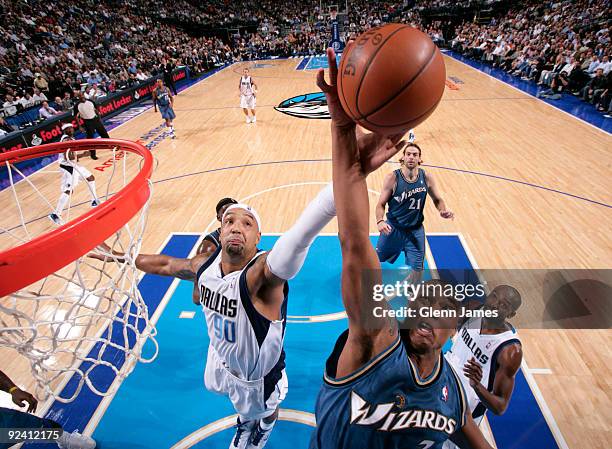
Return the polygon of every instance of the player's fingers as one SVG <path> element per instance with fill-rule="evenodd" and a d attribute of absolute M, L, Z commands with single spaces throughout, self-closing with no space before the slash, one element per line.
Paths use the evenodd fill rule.
<path fill-rule="evenodd" d="M 335 86 L 336 82 L 338 73 L 338 69 L 336 60 L 336 56 L 335 52 L 332 48 L 328 48 L 327 51 L 328 63 L 330 75 L 330 84 Z"/>
<path fill-rule="evenodd" d="M 475 373 L 472 371 L 468 369 L 464 369 L 464 373 L 466 376 L 467 377 L 471 379 L 476 380 Z"/>
<path fill-rule="evenodd" d="M 391 135 L 388 137 L 391 142 L 395 145 L 398 145 L 406 133 L 397 133 L 399 134 Z M 403 147 L 405 144 L 399 145 L 399 146 Z"/>
<path fill-rule="evenodd" d="M 324 71 L 323 69 L 319 69 L 317 73 L 316 79 L 316 83 L 319 88 L 325 93 L 327 93 L 328 92 L 330 87 L 325 80 Z"/>
<path fill-rule="evenodd" d="M 393 146 L 388 147 L 384 147 L 381 151 L 384 161 L 388 160 L 394 156 L 401 150 L 400 146 L 393 145 Z"/>

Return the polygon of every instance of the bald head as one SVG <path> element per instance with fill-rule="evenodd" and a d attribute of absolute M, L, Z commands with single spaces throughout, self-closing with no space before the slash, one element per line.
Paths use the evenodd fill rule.
<path fill-rule="evenodd" d="M 501 299 L 506 299 L 510 304 L 514 312 L 518 310 L 522 304 L 522 299 L 520 294 L 517 289 L 511 286 L 507 285 L 499 285 L 492 291 Z"/>

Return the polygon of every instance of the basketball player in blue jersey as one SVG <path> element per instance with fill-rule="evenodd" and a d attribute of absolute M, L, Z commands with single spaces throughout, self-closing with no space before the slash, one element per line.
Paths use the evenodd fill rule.
<path fill-rule="evenodd" d="M 323 385 L 316 401 L 316 428 L 310 442 L 310 449 L 440 449 L 449 436 L 461 428 L 474 449 L 491 449 L 467 411 L 463 389 L 456 374 L 441 354 L 441 347 L 455 331 L 457 318 L 425 318 L 418 320 L 418 327 L 405 331 L 399 331 L 395 319 L 364 323 L 362 318 L 372 310 L 372 286 L 381 279 L 367 280 L 363 273 L 380 271 L 380 263 L 369 239 L 369 202 L 363 158 L 358 149 L 355 124 L 341 108 L 336 86 L 337 70 L 335 51 L 327 49 L 331 84 L 326 84 L 322 69 L 317 75 L 317 84 L 326 95 L 332 122 L 332 166 L 334 197 L 338 215 L 339 235 L 342 253 L 342 298 L 348 317 L 348 330 L 341 334 L 326 365 Z M 429 294 L 415 299 L 417 305 L 427 305 L 437 310 L 456 308 L 456 300 Z"/>
<path fill-rule="evenodd" d="M 189 259 L 183 259 L 162 255 L 138 255 L 135 261 L 137 268 L 145 272 L 193 281 L 198 293 L 194 302 L 203 306 L 210 342 L 205 371 L 205 384 L 208 390 L 228 396 L 238 414 L 235 437 L 231 441 L 230 448 L 263 448 L 278 417 L 278 408 L 287 393 L 287 381 L 283 346 L 286 318 L 288 290 L 287 281 L 297 275 L 316 236 L 336 214 L 331 183 L 309 204 L 292 228 L 279 238 L 270 252 L 261 251 L 256 247 L 260 240 L 261 223 L 256 210 L 244 204 L 231 204 L 223 214 L 220 233 L 220 246 Z M 369 135 L 358 142 L 362 163 L 368 172 L 375 170 L 397 152 L 396 143 L 382 137 Z M 104 244 L 89 256 L 102 261 L 111 260 L 122 263 L 124 255 L 116 252 L 111 253 L 108 245 Z"/>
<path fill-rule="evenodd" d="M 408 142 L 403 149 L 400 168 L 385 176 L 383 187 L 376 209 L 377 226 L 380 233 L 376 249 L 380 261 L 393 263 L 403 250 L 405 257 L 405 264 L 415 271 L 420 273 L 423 269 L 425 249 L 425 233 L 423 225 L 425 202 L 429 193 L 442 218 L 451 219 L 455 216 L 447 207 L 439 191 L 433 176 L 420 168 L 421 160 L 421 148 L 416 144 Z M 389 208 L 386 221 L 383 217 L 387 204 Z"/>
<path fill-rule="evenodd" d="M 497 415 L 503 414 L 509 405 L 515 382 L 515 378 L 522 361 L 522 347 L 516 331 L 508 320 L 515 316 L 522 303 L 520 294 L 515 288 L 501 284 L 490 292 L 483 307 L 487 310 L 497 311 L 497 316 L 484 318 L 471 318 L 461 325 L 451 350 L 444 355 L 455 369 L 466 391 L 468 409 L 477 425 L 481 423 L 488 409 Z M 471 449 L 460 432 L 451 437 L 452 442 L 445 443 L 445 449 Z"/>
<path fill-rule="evenodd" d="M 158 106 L 162 117 L 164 119 L 166 127 L 169 129 L 172 140 L 176 137 L 174 132 L 173 121 L 176 116 L 173 109 L 173 97 L 168 87 L 164 86 L 163 81 L 158 78 L 157 84 L 152 94 L 153 96 L 154 109 L 156 113 Z"/>

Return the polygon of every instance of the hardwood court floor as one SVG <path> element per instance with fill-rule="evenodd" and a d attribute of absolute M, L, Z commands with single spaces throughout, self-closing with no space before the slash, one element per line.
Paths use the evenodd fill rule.
<path fill-rule="evenodd" d="M 427 232 L 462 232 L 480 268 L 529 269 L 609 268 L 612 257 L 611 222 L 612 224 L 611 136 L 446 56 L 447 75 L 461 79 L 460 90 L 448 90 L 434 115 L 417 129 L 417 142 L 422 146 L 425 168 L 435 176 L 446 201 L 457 217 L 452 222 L 441 219 L 429 200 L 426 211 Z M 246 125 L 238 103 L 238 78 L 243 67 L 253 63 L 236 64 L 180 93 L 175 102 L 177 140 L 164 140 L 152 150 L 159 164 L 153 176 L 154 192 L 142 252 L 155 252 L 171 231 L 208 231 L 214 227 L 214 206 L 221 197 L 247 198 L 262 216 L 264 232 L 285 232 L 321 186 L 307 183 L 331 180 L 329 121 L 297 119 L 277 112 L 272 108 L 291 96 L 317 91 L 314 71 L 295 71 L 296 60 L 266 62 L 250 69 L 259 90 L 257 124 Z M 612 437 L 610 362 L 611 331 L 562 330 L 520 330 L 526 361 L 530 368 L 549 368 L 552 374 L 534 376 L 570 449 L 605 448 Z M 159 115 L 150 110 L 111 132 L 112 137 L 134 140 L 162 122 Z M 384 174 L 397 166 L 389 164 L 370 176 L 368 185 L 374 192 L 380 189 Z M 538 292 L 523 292 L 526 312 L 539 300 Z M 57 190 L 57 178 L 43 173 L 34 177 L 49 177 L 48 192 Z M 377 195 L 371 195 L 371 231 L 375 231 L 374 207 Z M 323 232 L 333 232 L 337 229 L 334 221 Z M 101 182 L 107 174 L 94 172 Z M 0 196 L 0 205 L 6 201 L 5 191 Z M 90 169 L 95 166 L 86 159 L 85 163 Z"/>

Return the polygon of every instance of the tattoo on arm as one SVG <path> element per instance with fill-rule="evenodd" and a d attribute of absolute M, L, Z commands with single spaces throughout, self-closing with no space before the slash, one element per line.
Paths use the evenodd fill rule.
<path fill-rule="evenodd" d="M 173 273 L 172 276 L 176 277 L 183 280 L 188 280 L 192 281 L 195 280 L 196 275 L 193 271 L 185 269 L 181 269 Z"/>

